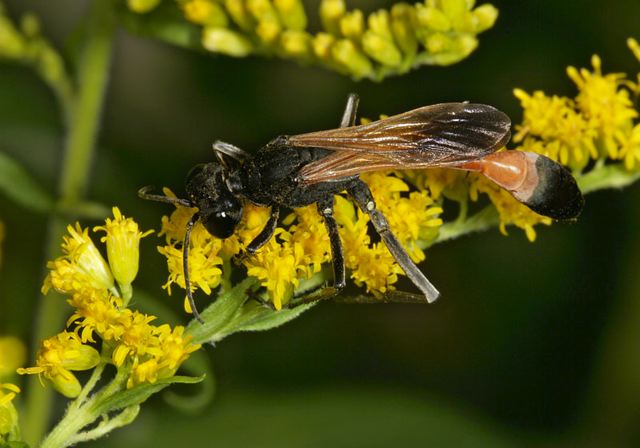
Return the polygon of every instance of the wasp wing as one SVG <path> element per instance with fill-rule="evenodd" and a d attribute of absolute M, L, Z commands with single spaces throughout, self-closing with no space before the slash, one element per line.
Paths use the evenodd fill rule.
<path fill-rule="evenodd" d="M 300 181 L 307 184 L 334 180 L 363 172 L 394 168 L 406 169 L 451 166 L 478 159 L 504 146 L 510 138 L 510 118 L 492 106 L 467 103 L 445 103 L 420 108 L 368 124 L 309 133 L 289 137 L 289 143 L 294 146 L 324 148 L 335 152 L 304 167 L 299 174 Z"/>

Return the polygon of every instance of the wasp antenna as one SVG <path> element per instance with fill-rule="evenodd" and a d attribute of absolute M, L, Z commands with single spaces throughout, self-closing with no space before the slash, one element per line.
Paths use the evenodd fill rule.
<path fill-rule="evenodd" d="M 183 271 L 185 282 L 185 287 L 190 307 L 194 317 L 202 324 L 205 323 L 197 310 L 191 289 L 188 259 L 189 255 L 190 237 L 193 226 L 199 218 L 199 213 L 195 213 L 188 222 L 183 243 Z"/>
<path fill-rule="evenodd" d="M 172 204 L 177 206 L 179 205 L 185 207 L 194 207 L 195 205 L 190 201 L 185 199 L 169 197 L 164 195 L 150 194 L 148 192 L 154 189 L 154 186 L 146 186 L 138 189 L 138 196 L 143 199 L 148 200 Z"/>

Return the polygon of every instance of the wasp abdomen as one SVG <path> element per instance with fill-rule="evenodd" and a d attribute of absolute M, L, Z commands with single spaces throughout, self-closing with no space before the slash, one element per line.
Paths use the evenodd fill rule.
<path fill-rule="evenodd" d="M 500 186 L 506 189 L 519 201 L 523 203 L 537 213 L 559 220 L 576 218 L 580 213 L 584 204 L 584 200 L 575 180 L 568 170 L 557 163 L 546 157 L 535 153 L 518 151 L 504 151 L 485 156 L 481 159 L 461 165 L 460 168 L 481 173 Z"/>

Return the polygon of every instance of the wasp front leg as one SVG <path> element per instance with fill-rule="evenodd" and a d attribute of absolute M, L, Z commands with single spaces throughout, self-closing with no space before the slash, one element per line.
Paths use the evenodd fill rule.
<path fill-rule="evenodd" d="M 248 244 L 246 248 L 246 252 L 251 255 L 255 254 L 258 250 L 266 244 L 274 235 L 279 217 L 279 208 L 274 205 L 271 209 L 271 214 L 269 219 L 267 223 L 261 232 Z"/>
<path fill-rule="evenodd" d="M 350 195 L 354 198 L 359 207 L 363 212 L 367 213 L 375 229 L 397 262 L 409 278 L 420 290 L 429 303 L 433 302 L 439 297 L 439 293 L 436 289 L 413 262 L 394 234 L 390 229 L 387 221 L 383 214 L 376 208 L 376 204 L 369 188 L 364 182 L 358 180 L 349 190 Z"/>

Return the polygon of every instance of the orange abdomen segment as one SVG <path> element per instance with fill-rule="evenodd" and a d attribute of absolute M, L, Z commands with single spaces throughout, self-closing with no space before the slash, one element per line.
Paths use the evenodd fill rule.
<path fill-rule="evenodd" d="M 572 219 L 577 217 L 583 208 L 584 200 L 575 180 L 569 171 L 561 165 L 546 157 L 535 153 L 510 150 L 489 154 L 481 159 L 463 164 L 456 167 L 465 170 L 479 172 L 503 188 L 507 190 L 519 201 L 523 203 L 537 213 L 556 219 Z"/>
<path fill-rule="evenodd" d="M 519 200 L 526 203 L 532 196 L 539 182 L 539 178 L 536 164 L 539 154 L 517 151 L 504 151 L 491 154 L 479 160 L 467 163 L 460 166 L 460 168 L 481 173 L 503 188 L 509 191 Z"/>

